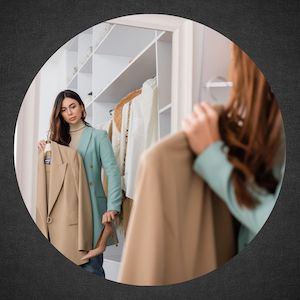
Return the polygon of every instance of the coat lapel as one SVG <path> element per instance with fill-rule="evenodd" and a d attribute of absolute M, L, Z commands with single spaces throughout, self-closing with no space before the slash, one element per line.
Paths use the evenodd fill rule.
<path fill-rule="evenodd" d="M 50 186 L 48 204 L 48 215 L 50 214 L 58 197 L 60 191 L 64 180 L 67 163 L 62 161 L 61 152 L 60 154 L 59 146 L 57 143 L 52 141 L 51 144 L 52 159 L 51 163 L 50 180 Z"/>
<path fill-rule="evenodd" d="M 82 133 L 80 138 L 79 147 L 78 145 L 78 150 L 84 160 L 87 150 L 88 146 L 91 140 L 93 129 L 92 127 L 86 126 L 86 127 Z"/>

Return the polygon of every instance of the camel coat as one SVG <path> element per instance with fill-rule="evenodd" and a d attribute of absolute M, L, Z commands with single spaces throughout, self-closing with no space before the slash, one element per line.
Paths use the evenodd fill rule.
<path fill-rule="evenodd" d="M 73 149 L 66 146 L 60 145 L 52 141 L 51 144 L 51 152 L 52 160 L 49 166 L 49 171 L 47 176 L 47 167 L 44 163 L 44 152 L 40 150 L 38 159 L 37 190 L 37 198 L 36 221 L 38 227 L 46 238 L 50 241 L 53 246 L 69 259 L 78 265 L 88 262 L 88 260 L 80 260 L 92 247 L 92 219 L 91 206 L 87 181 L 83 164 L 80 154 Z"/>
<path fill-rule="evenodd" d="M 187 281 L 211 271 L 229 260 L 236 252 L 235 233 L 231 215 L 225 205 L 209 188 L 205 183 L 193 170 L 194 157 L 189 148 L 188 143 L 183 132 L 179 132 L 162 140 L 143 154 L 139 163 L 135 194 L 126 237 L 118 280 L 122 283 L 137 285 L 157 285 L 172 284 Z"/>

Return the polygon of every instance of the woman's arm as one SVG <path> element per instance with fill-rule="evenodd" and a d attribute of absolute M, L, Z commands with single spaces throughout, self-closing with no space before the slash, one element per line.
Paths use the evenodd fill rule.
<path fill-rule="evenodd" d="M 277 195 L 267 194 L 260 194 L 256 197 L 259 201 L 255 208 L 251 209 L 241 206 L 237 201 L 233 185 L 231 180 L 231 176 L 233 168 L 232 164 L 228 161 L 227 156 L 223 149 L 224 143 L 221 141 L 217 141 L 209 146 L 199 155 L 197 157 L 194 163 L 194 171 L 201 176 L 218 196 L 224 201 L 235 218 L 242 223 L 245 227 L 249 228 L 252 232 L 257 233 L 261 228 L 267 219 L 275 203 Z M 277 189 L 279 192 L 279 187 Z"/>
<path fill-rule="evenodd" d="M 93 257 L 97 256 L 101 254 L 105 251 L 107 243 L 107 241 L 109 237 L 112 233 L 112 224 L 110 223 L 106 223 L 102 232 L 97 243 L 95 248 L 89 251 L 86 255 L 81 258 L 81 260 L 89 259 Z"/>
<path fill-rule="evenodd" d="M 246 227 L 253 232 L 257 233 L 265 222 L 271 211 L 274 205 L 277 194 L 274 196 L 270 194 L 260 195 L 256 197 L 260 202 L 254 209 L 250 209 L 240 206 L 237 201 L 233 185 L 231 180 L 231 176 L 233 168 L 232 164 L 228 161 L 226 153 L 223 150 L 223 143 L 220 138 L 218 124 L 219 114 L 208 104 L 202 101 L 201 104 L 195 106 L 193 113 L 186 118 L 183 123 L 183 129 L 187 137 L 190 146 L 192 150 L 197 156 L 194 166 L 194 170 L 206 181 L 211 188 L 220 198 L 224 200 L 232 214 Z M 278 194 L 279 189 L 278 187 L 277 192 Z"/>

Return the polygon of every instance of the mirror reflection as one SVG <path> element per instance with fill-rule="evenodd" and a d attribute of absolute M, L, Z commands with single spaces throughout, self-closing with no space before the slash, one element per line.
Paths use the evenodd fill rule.
<path fill-rule="evenodd" d="M 224 36 L 201 24 L 182 18 L 164 15 L 132 15 L 103 22 L 82 32 L 63 45 L 43 66 L 29 87 L 18 116 L 15 135 L 15 165 L 17 178 L 26 207 L 42 233 L 54 247 L 70 260 L 87 271 L 114 281 L 138 285 L 159 285 L 183 282 L 207 273 L 220 266 L 246 247 L 252 241 L 267 219 L 276 201 L 283 177 L 285 150 L 283 123 L 277 102 L 264 76 L 246 54 Z"/>

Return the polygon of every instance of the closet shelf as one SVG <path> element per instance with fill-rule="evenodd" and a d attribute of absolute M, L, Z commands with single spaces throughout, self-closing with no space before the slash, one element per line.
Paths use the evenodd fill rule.
<path fill-rule="evenodd" d="M 172 32 L 163 32 L 159 34 L 157 40 L 170 43 L 172 42 Z"/>
<path fill-rule="evenodd" d="M 81 65 L 78 69 L 78 66 L 73 66 L 76 67 L 78 70 L 74 74 L 67 85 L 67 86 L 71 86 L 71 84 L 78 75 L 80 72 L 85 73 L 92 73 L 91 67 L 92 63 L 93 51 L 88 57 L 85 62 L 81 64 Z"/>
<path fill-rule="evenodd" d="M 125 26 L 115 25 L 105 37 L 95 51 L 96 54 L 107 54 L 111 55 L 120 56 L 134 57 L 143 50 L 146 45 L 152 42 L 155 38 L 154 32 L 148 29 Z M 139 39 L 136 40 L 135 36 L 139 36 Z"/>
<path fill-rule="evenodd" d="M 87 58 L 84 63 L 76 66 L 78 69 L 69 82 L 67 86 L 71 86 L 71 84 L 78 74 L 79 72 L 88 73 L 92 73 L 92 59 L 95 54 L 107 54 L 112 55 L 112 48 L 111 48 L 116 41 L 119 43 L 119 39 L 116 37 L 120 37 L 128 35 L 127 31 L 131 31 L 131 35 L 134 36 L 135 32 L 139 32 L 143 31 L 147 34 L 143 34 L 143 38 L 139 40 L 139 44 L 137 48 L 135 44 L 135 49 L 134 54 L 130 46 L 123 45 L 123 47 L 112 47 L 115 49 L 113 55 L 120 56 L 125 56 L 129 54 L 136 56 L 136 54 L 141 52 L 142 48 L 145 44 L 151 45 L 155 43 L 155 41 L 163 36 L 164 32 L 161 32 L 159 36 L 155 37 L 152 31 L 146 29 L 126 27 L 114 24 L 95 48 L 93 48 L 91 52 Z M 75 46 L 78 41 L 78 36 L 72 42 L 72 49 L 76 50 Z M 116 78 L 109 83 L 108 86 L 117 78 L 119 77 L 121 73 L 115 77 Z M 99 93 L 102 93 L 107 88 L 105 88 Z M 70 50 L 71 45 L 67 48 Z M 134 63 L 134 60 L 130 63 L 130 64 Z M 87 32 L 84 33 L 87 34 Z"/>
<path fill-rule="evenodd" d="M 171 104 L 171 103 L 167 105 L 166 106 L 159 110 L 159 114 L 162 114 L 170 110 L 171 110 L 172 105 Z"/>
<path fill-rule="evenodd" d="M 132 89 L 138 89 L 142 87 L 143 82 L 150 78 L 152 78 L 156 75 L 155 60 L 155 40 L 123 70 L 97 95 L 95 97 L 93 101 L 100 102 L 117 102 L 128 93 L 132 91 Z M 131 82 L 135 82 L 135 86 L 133 87 Z"/>
<path fill-rule="evenodd" d="M 83 103 L 84 102 L 87 114 L 92 113 L 92 102 L 86 98 L 87 99 L 83 99 Z"/>
<path fill-rule="evenodd" d="M 77 84 L 76 80 L 78 75 L 78 72 L 76 72 L 69 81 L 69 83 L 67 85 L 68 88 L 73 89 L 71 88 L 75 89 L 77 88 Z"/>
<path fill-rule="evenodd" d="M 96 53 L 99 52 L 99 49 L 101 46 L 110 35 L 112 31 L 113 31 L 116 26 L 114 23 L 111 28 L 108 31 L 103 38 L 98 44 L 99 45 L 95 46 L 95 48 L 93 52 L 94 55 Z"/>
<path fill-rule="evenodd" d="M 82 64 L 79 68 L 78 72 L 77 73 L 81 72 L 84 73 L 92 73 L 92 62 L 93 52 L 91 52 L 84 63 L 82 63 Z"/>
<path fill-rule="evenodd" d="M 114 24 L 95 48 L 93 47 L 91 52 L 83 63 L 79 66 L 78 64 L 74 66 L 75 68 L 76 66 L 77 70 L 72 77 L 67 85 L 69 87 L 73 81 L 78 75 L 79 72 L 90 73 L 93 71 L 89 70 L 91 71 L 86 71 L 90 68 L 88 67 L 87 67 L 89 63 L 92 63 L 92 59 L 97 50 L 101 45 L 103 41 L 107 38 L 115 26 Z M 75 38 L 71 40 L 69 45 L 67 45 L 67 50 L 70 51 L 74 52 L 78 52 L 78 36 L 75 37 Z M 88 29 L 87 31 L 82 34 L 92 34 L 92 29 Z"/>
<path fill-rule="evenodd" d="M 228 87 L 232 87 L 232 82 L 228 81 L 210 81 L 205 84 L 206 89 L 207 88 L 219 88 Z"/>

